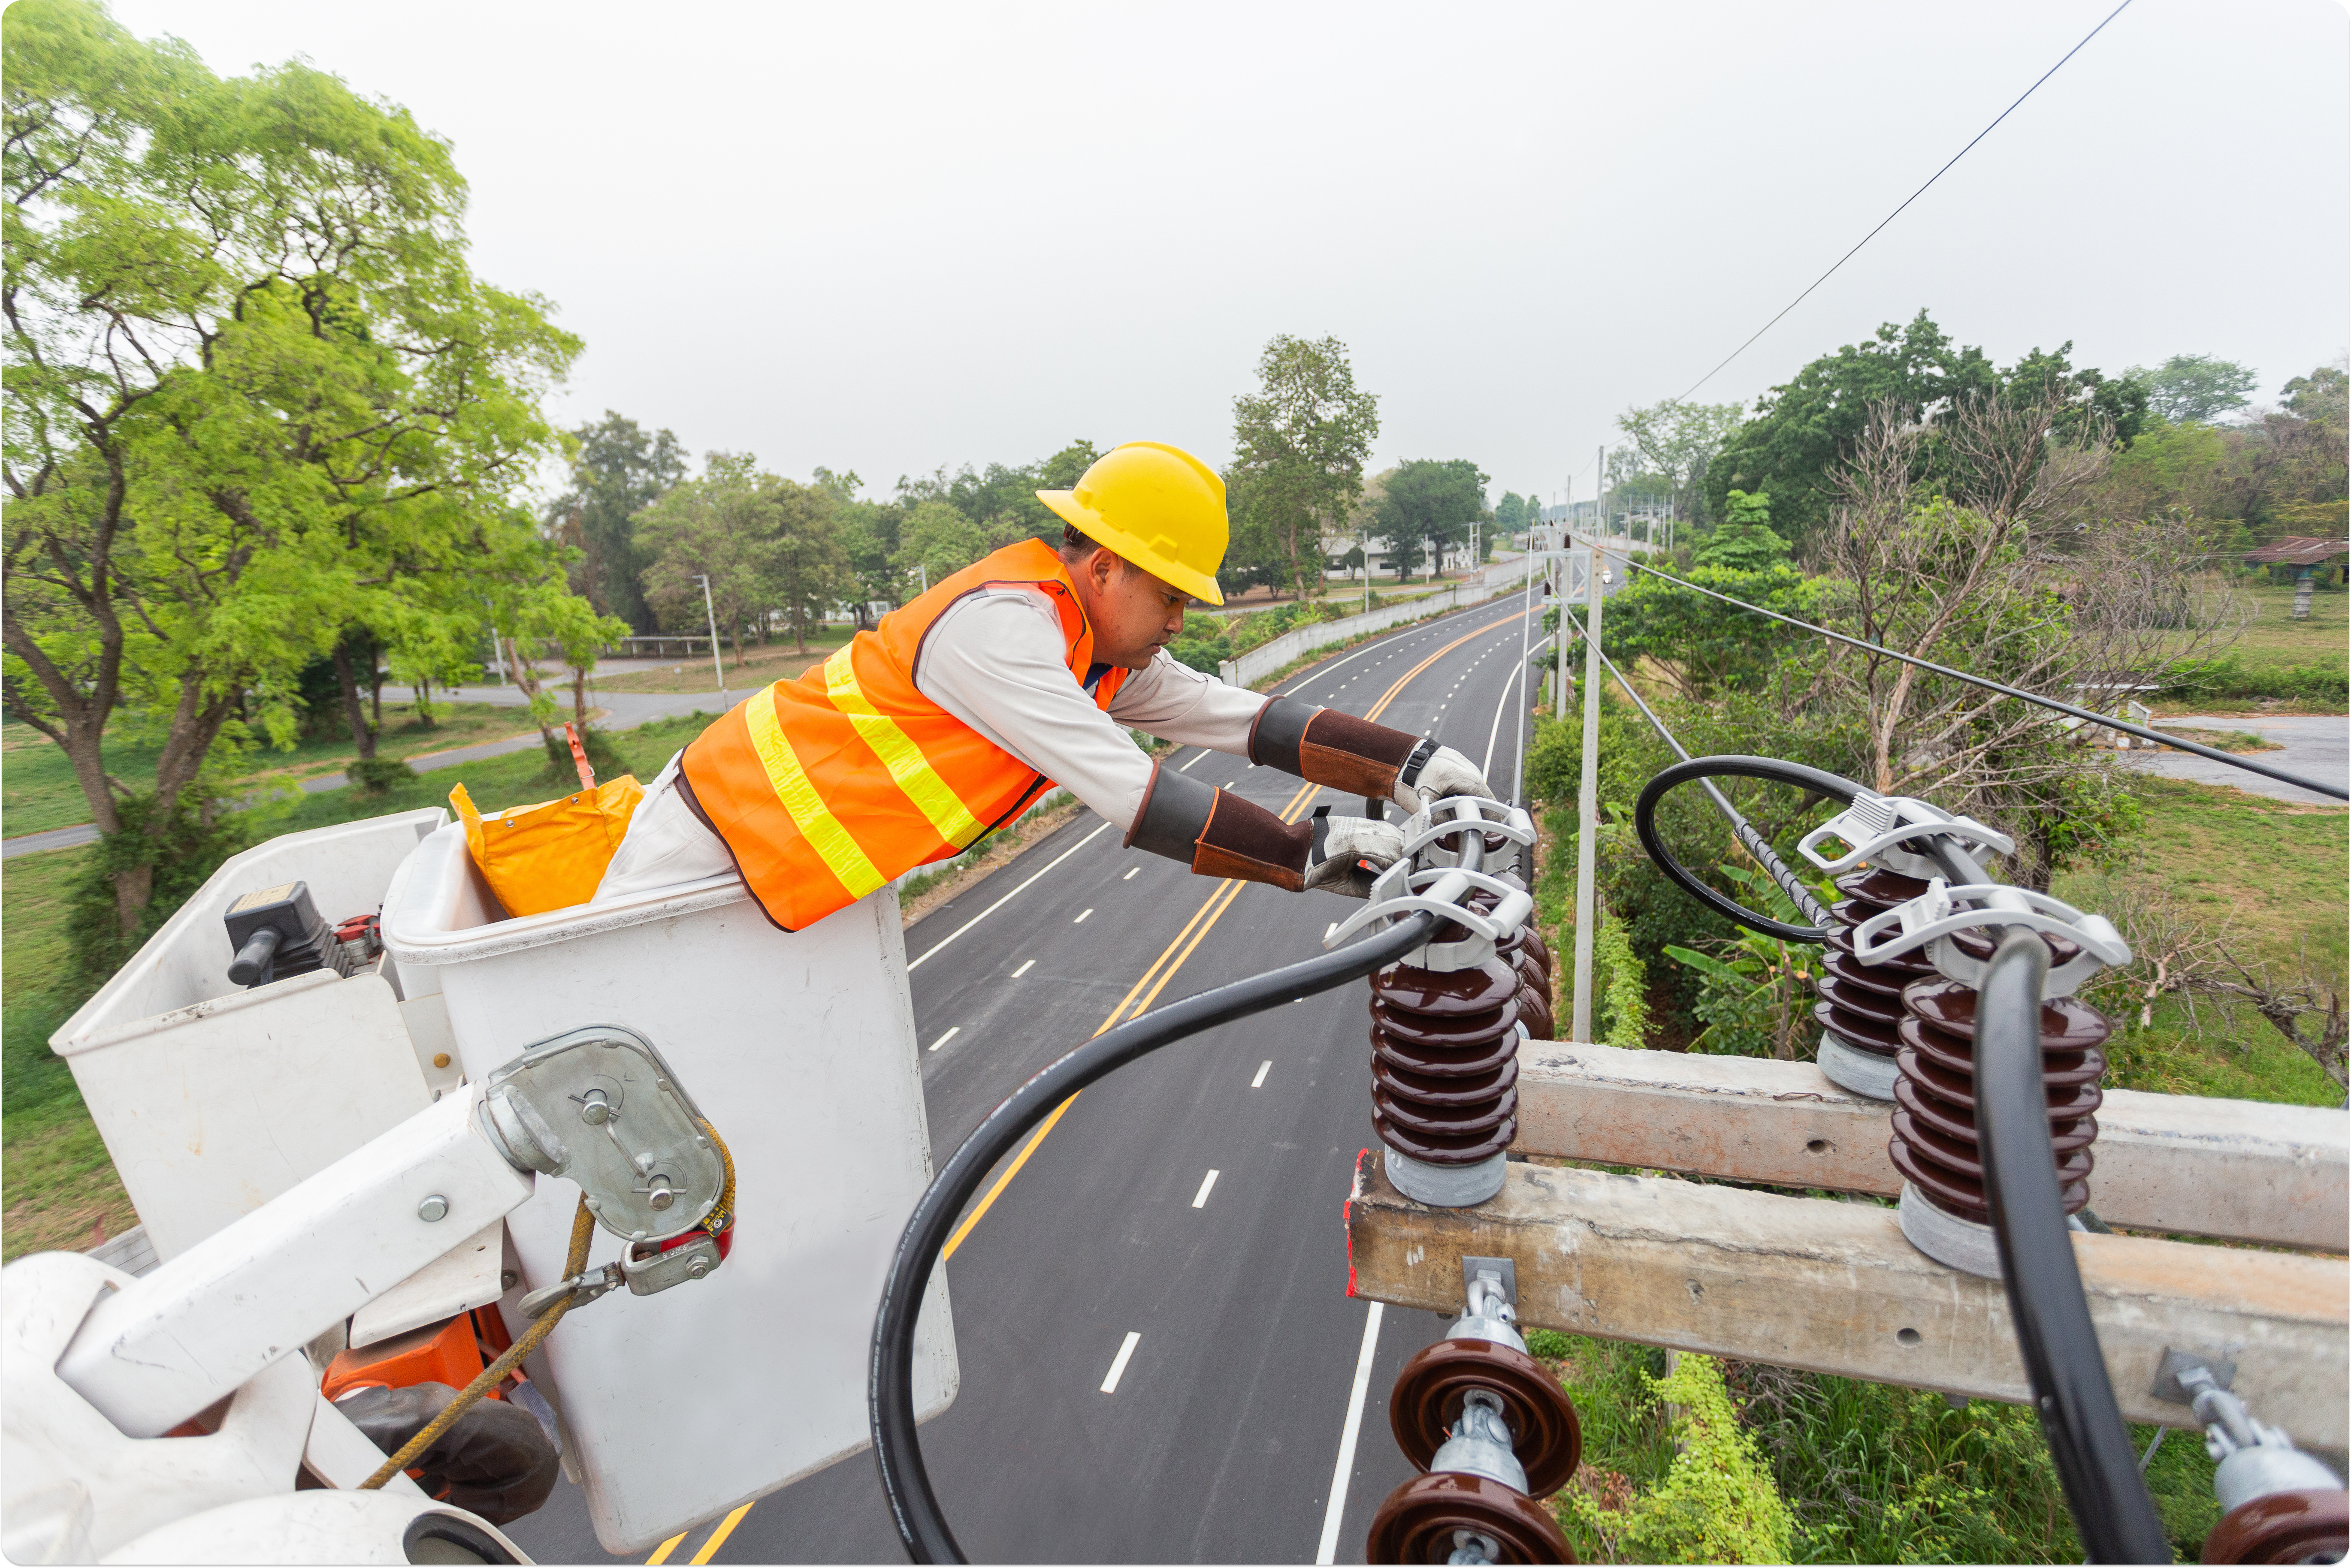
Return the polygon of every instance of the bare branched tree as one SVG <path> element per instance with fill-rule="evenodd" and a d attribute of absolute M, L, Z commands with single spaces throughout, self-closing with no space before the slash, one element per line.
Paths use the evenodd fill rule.
<path fill-rule="evenodd" d="M 2192 516 L 2124 521 L 2096 514 L 2087 503 L 2106 464 L 2106 431 L 2060 400 L 2022 403 L 1990 398 L 1962 403 L 1931 432 L 1879 410 L 1840 479 L 1842 501 L 1813 564 L 1834 580 L 1826 608 L 1868 642 L 2100 711 L 2116 712 L 2138 688 L 2159 685 L 2173 667 L 2214 654 L 2241 626 L 2224 587 L 2204 576 Z M 2094 743 L 2092 726 L 1871 652 L 1842 649 L 1823 668 L 1823 691 L 1860 711 L 1868 750 L 1865 771 L 1880 791 L 1925 795 L 2000 825 L 2019 839 L 2015 879 L 2043 889 L 2053 868 L 2103 836 L 2116 791 L 2111 755 Z"/>
<path fill-rule="evenodd" d="M 2228 961 L 2237 978 L 2212 981 L 2213 992 L 2243 1001 L 2303 1053 L 2309 1056 L 2338 1088 L 2351 1088 L 2351 1079 L 2346 1079 L 2346 1035 L 2351 1033 L 2351 1023 L 2346 1023 L 2345 996 L 2339 982 L 2321 981 L 2304 951 L 2299 955 L 2296 976 L 2290 981 L 2279 981 L 2266 960 L 2247 963 L 2231 954 Z"/>

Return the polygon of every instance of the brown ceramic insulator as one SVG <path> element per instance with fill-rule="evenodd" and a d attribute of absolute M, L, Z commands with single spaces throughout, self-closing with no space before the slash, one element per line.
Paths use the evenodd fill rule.
<path fill-rule="evenodd" d="M 2273 1493 L 2250 1501 L 2231 1511 L 2207 1535 L 2199 1558 L 2205 1563 L 2301 1563 L 2342 1562 L 2351 1546 L 2351 1497 L 2343 1490 L 2310 1489 Z"/>
<path fill-rule="evenodd" d="M 1365 1561 L 1374 1564 L 1443 1564 L 1453 1559 L 1458 1531 L 1473 1531 L 1499 1544 L 1498 1562 L 1510 1564 L 1569 1563 L 1576 1562 L 1570 1545 L 1548 1510 L 1523 1493 L 1483 1477 L 1456 1471 L 1419 1475 L 1393 1490 L 1378 1509 L 1365 1542 Z"/>
<path fill-rule="evenodd" d="M 1989 1223 L 1972 1083 L 1977 992 L 1962 982 L 1936 979 L 1915 981 L 1901 993 L 1906 1014 L 1895 1030 L 1899 1045 L 1889 1157 L 1898 1171 L 1944 1212 L 1978 1223 Z M 2112 1031 L 2107 1019 L 2076 998 L 2053 998 L 2041 1005 L 2040 1047 L 2052 1144 L 2065 1211 L 2073 1213 L 2086 1205 L 2105 1059 L 2098 1047 Z"/>
<path fill-rule="evenodd" d="M 1834 880 L 1844 898 L 1831 906 L 1831 915 L 1842 927 L 1828 935 L 1816 989 L 1822 999 L 1813 1012 L 1823 1030 L 1854 1051 L 1891 1058 L 1900 1047 L 1894 1032 L 1903 1014 L 1900 990 L 1908 981 L 1935 972 L 1920 955 L 1911 954 L 1886 964 L 1865 965 L 1854 956 L 1851 929 L 1874 915 L 1899 906 L 1928 888 L 1926 882 L 1880 867 L 1849 872 Z"/>
<path fill-rule="evenodd" d="M 1553 1494 L 1573 1477 L 1580 1459 L 1581 1434 L 1576 1410 L 1560 1382 L 1528 1355 L 1506 1345 L 1467 1338 L 1440 1340 L 1416 1353 L 1397 1376 L 1389 1404 L 1392 1431 L 1405 1458 L 1424 1471 L 1461 1417 L 1467 1395 L 1474 1389 L 1490 1393 L 1499 1403 L 1515 1457 L 1527 1471 L 1529 1494 L 1540 1499 Z"/>
<path fill-rule="evenodd" d="M 1515 966 L 1498 956 L 1473 969 L 1443 972 L 1395 964 L 1372 977 L 1372 1026 L 1374 1127 L 1387 1147 L 1417 1160 L 1441 1165 L 1472 1164 L 1499 1153 L 1515 1137 L 1520 976 Z"/>

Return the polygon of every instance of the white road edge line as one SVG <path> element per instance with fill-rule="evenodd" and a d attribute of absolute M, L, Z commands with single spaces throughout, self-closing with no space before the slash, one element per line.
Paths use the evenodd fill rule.
<path fill-rule="evenodd" d="M 953 1026 L 944 1033 L 927 1048 L 931 1052 L 936 1052 L 959 1033 L 960 1026 Z"/>
<path fill-rule="evenodd" d="M 1489 730 L 1489 740 L 1481 773 L 1489 774 L 1498 740 L 1499 722 L 1510 702 L 1512 689 L 1523 682 L 1528 665 L 1522 660 L 1511 678 L 1507 680 L 1497 709 L 1493 724 Z M 1552 639 L 1548 636 L 1534 646 L 1539 650 Z"/>
<path fill-rule="evenodd" d="M 1333 1563 L 1350 1481 L 1384 1309 L 1381 1302 L 1371 1302 L 1353 1378 L 1328 1503 L 1315 1561 L 1319 1566 Z"/>
<path fill-rule="evenodd" d="M 1261 1063 L 1249 1086 L 1253 1089 L 1262 1087 L 1272 1064 L 1270 1059 Z"/>
<path fill-rule="evenodd" d="M 1114 1392 L 1141 1337 L 1139 1332 L 1130 1330 L 1117 1354 L 1099 1391 L 1107 1394 Z"/>
<path fill-rule="evenodd" d="M 1208 750 L 1203 749 L 1190 761 L 1182 765 L 1177 771 L 1187 771 L 1197 763 L 1211 753 Z"/>
<path fill-rule="evenodd" d="M 1025 975 L 1037 961 L 1030 959 L 1024 961 L 1011 972 L 1010 978 L 1019 978 Z"/>
<path fill-rule="evenodd" d="M 907 965 L 910 972 L 983 920 L 1107 829 L 1112 825 L 1106 820 L 1080 841 L 971 919 Z"/>
<path fill-rule="evenodd" d="M 1213 1168 L 1208 1170 L 1191 1205 L 1195 1210 L 1203 1209 L 1219 1174 L 1218 1170 Z"/>

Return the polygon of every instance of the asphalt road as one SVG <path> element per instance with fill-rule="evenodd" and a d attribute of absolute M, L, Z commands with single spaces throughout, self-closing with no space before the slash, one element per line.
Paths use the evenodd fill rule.
<path fill-rule="evenodd" d="M 967 1553 L 981 1562 L 1357 1562 L 1374 1509 L 1410 1471 L 1386 1430 L 1385 1395 L 1404 1360 L 1441 1334 L 1442 1319 L 1349 1299 L 1342 1211 L 1355 1156 L 1371 1139 L 1364 982 L 1181 1042 L 1082 1093 L 1029 1148 L 950 1256 L 962 1379 L 957 1403 L 923 1430 L 933 1480 Z M 907 931 L 933 1149 L 941 1161 L 1005 1094 L 1111 1020 L 1317 953 L 1326 928 L 1359 906 L 1337 898 L 1194 877 L 1179 864 L 1122 848 L 1118 832 L 1083 815 Z M 1521 600 L 1513 596 L 1342 653 L 1285 683 L 1285 692 L 1431 735 L 1480 762 L 1504 794 L 1516 764 Z M 652 1559 L 679 1563 L 903 1562 L 870 1456 L 859 1455 L 686 1535 Z M 1218 753 L 1185 749 L 1167 762 L 1295 818 L 1317 803 L 1360 810 L 1362 803 Z M 579 1490 L 566 1483 L 541 1511 L 508 1530 L 539 1561 L 601 1561 Z M 1372 1362 L 1353 1439 L 1347 1421 L 1369 1327 Z M 1340 1454 L 1352 1441 L 1336 1521 L 1328 1518 Z"/>

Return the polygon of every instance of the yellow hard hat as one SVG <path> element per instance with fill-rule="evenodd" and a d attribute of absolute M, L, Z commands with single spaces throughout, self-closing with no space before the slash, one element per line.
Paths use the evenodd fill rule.
<path fill-rule="evenodd" d="M 1039 500 L 1089 538 L 1186 593 L 1215 606 L 1224 602 L 1215 576 L 1229 542 L 1225 483 L 1204 462 L 1177 448 L 1159 442 L 1137 441 L 1122 444 L 1096 460 L 1070 491 L 1036 491 Z"/>

